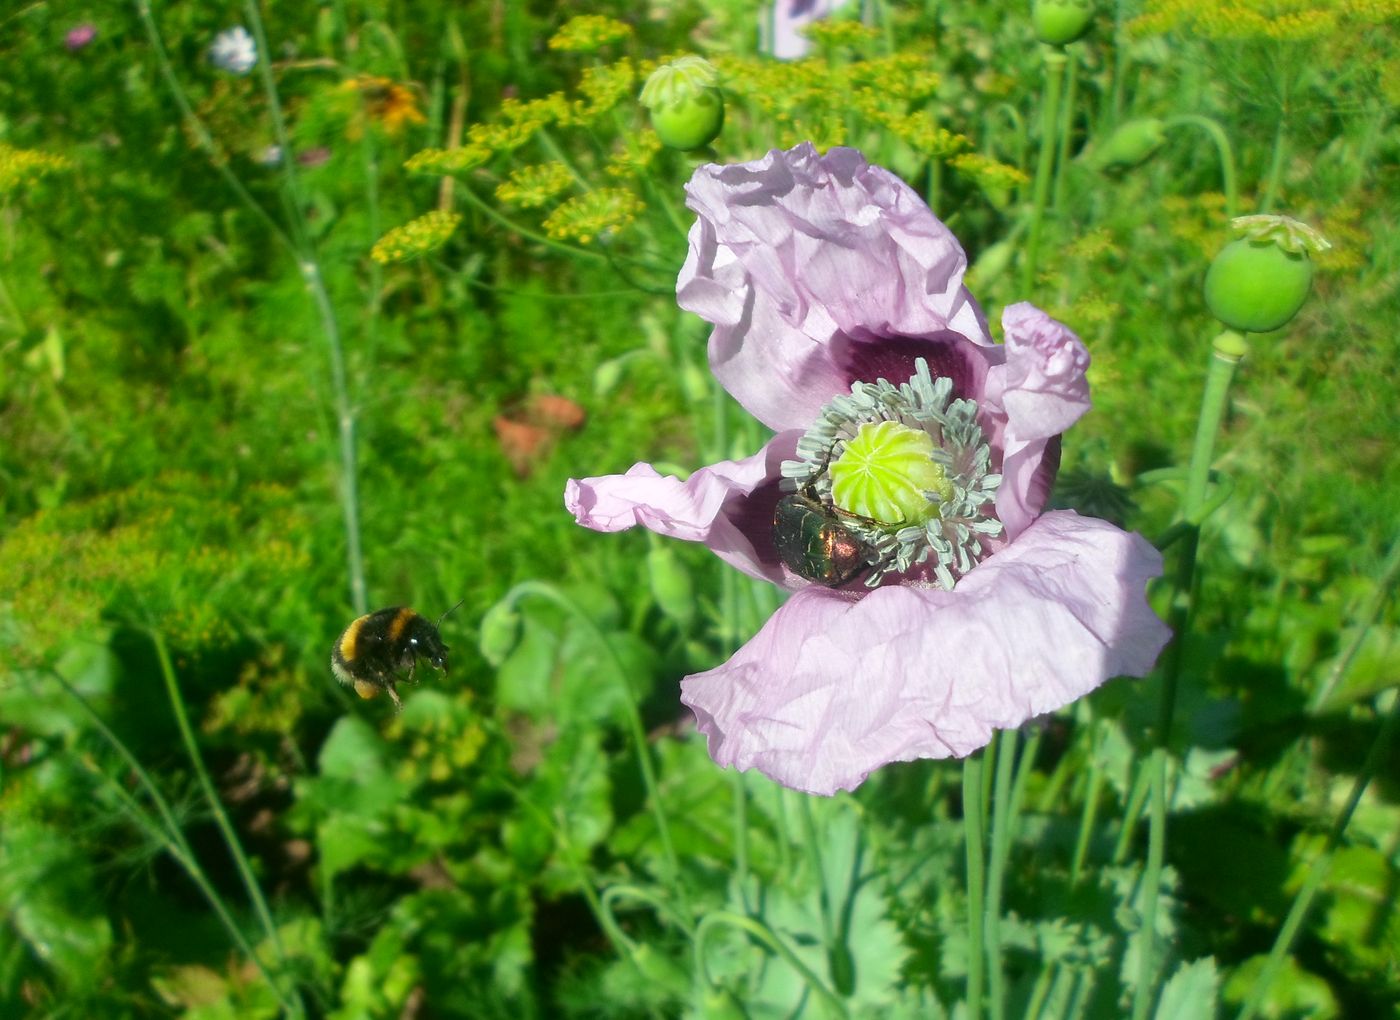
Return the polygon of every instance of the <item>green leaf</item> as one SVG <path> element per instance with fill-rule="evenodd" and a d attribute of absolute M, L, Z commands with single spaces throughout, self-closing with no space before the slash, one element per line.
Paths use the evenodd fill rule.
<path fill-rule="evenodd" d="M 1219 978 L 1214 958 L 1206 958 L 1182 964 L 1164 986 L 1153 1020 L 1214 1020 L 1217 1010 Z"/>
<path fill-rule="evenodd" d="M 103 980 L 106 970 L 102 963 L 114 943 L 111 928 L 93 883 L 92 865 L 69 834 L 46 827 L 33 817 L 8 810 L 0 831 L 0 908 L 37 958 L 54 971 L 70 990 L 84 990 Z"/>

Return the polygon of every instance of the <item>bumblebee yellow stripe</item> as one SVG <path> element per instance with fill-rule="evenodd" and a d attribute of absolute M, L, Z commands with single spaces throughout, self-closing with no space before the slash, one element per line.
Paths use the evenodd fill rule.
<path fill-rule="evenodd" d="M 339 651 L 342 658 L 347 662 L 353 662 L 356 656 L 359 635 L 365 621 L 369 619 L 368 614 L 356 619 L 347 627 L 339 642 Z"/>
<path fill-rule="evenodd" d="M 399 640 L 408 624 L 417 614 L 412 608 L 401 608 L 390 624 L 388 632 L 388 641 L 391 646 Z"/>

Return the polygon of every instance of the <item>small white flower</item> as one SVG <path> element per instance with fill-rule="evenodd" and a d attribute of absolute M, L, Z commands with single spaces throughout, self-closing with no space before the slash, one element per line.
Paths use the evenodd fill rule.
<path fill-rule="evenodd" d="M 217 67 L 237 75 L 246 75 L 257 63 L 257 50 L 255 40 L 245 28 L 239 26 L 216 35 L 210 50 L 210 59 Z"/>
<path fill-rule="evenodd" d="M 273 144 L 263 148 L 258 155 L 257 160 L 261 165 L 268 167 L 276 167 L 280 165 L 283 157 L 283 153 L 280 146 Z"/>

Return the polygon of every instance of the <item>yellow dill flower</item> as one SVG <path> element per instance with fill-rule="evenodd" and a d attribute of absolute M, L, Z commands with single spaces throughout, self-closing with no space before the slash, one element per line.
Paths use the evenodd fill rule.
<path fill-rule="evenodd" d="M 571 110 L 581 120 L 586 121 L 610 110 L 632 94 L 637 78 L 636 68 L 629 59 L 624 58 L 613 64 L 591 67 L 584 69 L 577 88 L 585 100 L 571 105 Z"/>
<path fill-rule="evenodd" d="M 560 240 L 575 240 L 585 245 L 602 236 L 616 234 L 635 221 L 645 207 L 643 202 L 631 191 L 619 188 L 601 188 L 568 200 L 552 212 L 543 224 L 546 233 L 552 238 Z"/>
<path fill-rule="evenodd" d="M 1030 177 L 1018 168 L 1001 162 L 976 152 L 964 152 L 953 157 L 948 161 L 950 165 L 970 177 L 980 185 L 986 188 L 1005 189 L 1029 183 Z"/>
<path fill-rule="evenodd" d="M 1093 261 L 1118 250 L 1111 231 L 1103 226 L 1080 235 L 1066 247 L 1065 252 L 1068 256 L 1089 261 Z"/>
<path fill-rule="evenodd" d="M 50 174 L 70 169 L 73 164 L 65 157 L 36 150 L 20 149 L 0 142 L 0 195 L 9 193 L 22 185 L 32 183 Z"/>
<path fill-rule="evenodd" d="M 422 256 L 442 246 L 455 231 L 461 220 L 460 214 L 441 210 L 434 210 L 398 227 L 392 229 L 376 242 L 371 251 L 371 257 L 381 265 L 408 261 Z"/>
<path fill-rule="evenodd" d="M 635 132 L 623 137 L 623 148 L 612 154 L 606 167 L 606 173 L 615 178 L 639 177 L 649 172 L 651 165 L 663 146 L 661 141 L 655 132 Z"/>
<path fill-rule="evenodd" d="M 938 126 L 926 111 L 918 111 L 901 115 L 885 115 L 877 118 L 877 122 L 889 129 L 895 137 L 911 146 L 915 151 L 933 158 L 947 158 L 967 148 L 970 143 L 966 137 Z"/>
<path fill-rule="evenodd" d="M 520 208 L 532 208 L 544 205 L 568 189 L 573 183 L 573 176 L 563 163 L 558 161 L 522 167 L 512 172 L 508 180 L 497 187 L 495 195 L 502 203 Z"/>
<path fill-rule="evenodd" d="M 602 15 L 581 15 L 569 19 L 548 42 L 549 49 L 570 52 L 594 52 L 611 43 L 630 38 L 633 33 L 632 27 L 625 23 Z"/>
<path fill-rule="evenodd" d="M 1121 305 L 1099 292 L 1089 292 L 1075 299 L 1066 316 L 1066 321 L 1074 321 L 1082 333 L 1089 325 L 1101 325 L 1112 321 L 1121 313 Z"/>
<path fill-rule="evenodd" d="M 451 149 L 430 148 L 420 151 L 406 161 L 404 167 L 411 172 L 445 174 L 466 172 L 481 166 L 488 162 L 493 153 L 490 149 L 478 144 L 469 144 Z"/>
<path fill-rule="evenodd" d="M 837 20 L 828 18 L 813 22 L 801 30 L 802 34 L 822 47 L 833 49 L 841 47 L 854 48 L 871 43 L 879 36 L 877 30 L 858 21 L 850 19 Z"/>
<path fill-rule="evenodd" d="M 889 99 L 905 102 L 919 101 L 934 96 L 940 82 L 940 75 L 933 69 L 926 55 L 914 53 L 898 53 L 855 63 L 840 69 L 851 85 L 862 86 Z"/>

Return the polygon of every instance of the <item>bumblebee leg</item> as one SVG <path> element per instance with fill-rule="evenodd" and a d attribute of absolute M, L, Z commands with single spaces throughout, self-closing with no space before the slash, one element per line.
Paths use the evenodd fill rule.
<path fill-rule="evenodd" d="M 390 677 L 385 684 L 385 689 L 389 695 L 397 712 L 402 710 L 402 702 L 396 688 L 395 681 Z"/>

